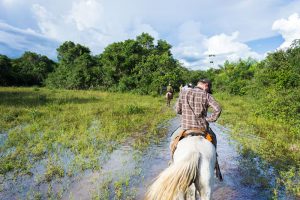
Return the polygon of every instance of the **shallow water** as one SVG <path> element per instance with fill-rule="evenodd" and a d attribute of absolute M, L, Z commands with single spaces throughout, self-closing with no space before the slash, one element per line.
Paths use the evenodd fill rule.
<path fill-rule="evenodd" d="M 215 179 L 215 185 L 213 195 L 213 199 L 219 200 L 253 200 L 263 200 L 268 198 L 261 195 L 262 191 L 257 188 L 253 188 L 246 186 L 242 184 L 242 176 L 239 169 L 238 161 L 240 157 L 236 150 L 235 142 L 230 139 L 225 128 L 217 124 L 211 124 L 211 127 L 216 134 L 218 139 L 218 145 L 217 150 L 219 155 L 218 158 L 221 170 L 225 181 L 221 182 Z M 158 145 L 153 145 L 148 152 L 148 156 L 153 155 L 151 159 L 146 159 L 150 164 L 146 165 L 143 171 L 145 177 L 145 181 L 144 185 L 140 187 L 137 194 L 136 199 L 142 199 L 146 189 L 145 189 L 151 182 L 160 172 L 166 168 L 170 159 L 169 145 L 170 141 L 170 137 L 172 133 L 178 126 L 179 122 L 179 118 L 176 118 L 170 121 L 170 126 L 168 136 L 162 140 L 162 142 Z"/>
<path fill-rule="evenodd" d="M 169 121 L 168 134 L 159 143 L 151 145 L 146 151 L 141 154 L 135 150 L 129 145 L 125 145 L 113 152 L 110 158 L 100 173 L 92 173 L 86 176 L 77 183 L 71 185 L 71 189 L 70 192 L 80 199 L 91 199 L 91 193 L 86 192 L 89 191 L 95 190 L 95 185 L 101 185 L 105 178 L 104 177 L 108 178 L 108 173 L 112 176 L 111 178 L 116 180 L 121 177 L 124 176 L 130 177 L 130 184 L 128 188 L 124 188 L 130 193 L 131 197 L 125 196 L 121 199 L 143 199 L 147 186 L 149 186 L 157 175 L 167 167 L 170 159 L 170 153 L 169 149 L 170 137 L 174 131 L 179 127 L 179 117 L 173 119 Z M 215 183 L 213 195 L 213 199 L 218 200 L 262 200 L 269 199 L 266 191 L 254 186 L 251 187 L 243 184 L 244 175 L 241 172 L 239 164 L 240 156 L 236 150 L 236 142 L 229 137 L 227 129 L 217 124 L 211 124 L 211 127 L 218 137 L 218 150 L 220 167 L 225 181 L 221 182 L 215 179 Z M 109 199 L 115 199 L 114 192 L 110 192 Z"/>
<path fill-rule="evenodd" d="M 53 181 L 50 183 L 37 183 L 38 176 L 21 176 L 14 179 L 9 179 L 9 174 L 6 178 L 0 177 L 1 188 L 0 193 L 0 199 L 23 199 L 27 197 L 32 200 L 36 190 L 43 199 L 49 197 L 49 186 L 55 194 L 54 199 L 143 199 L 146 189 L 157 175 L 167 167 L 170 159 L 170 153 L 169 149 L 170 137 L 174 131 L 178 128 L 180 120 L 177 117 L 169 121 L 169 125 L 167 125 L 168 133 L 158 144 L 154 143 L 143 152 L 134 149 L 131 140 L 114 151 L 103 161 L 101 170 L 96 171 L 88 170 L 71 178 L 66 176 L 62 179 Z M 268 192 L 254 185 L 249 186 L 244 184 L 245 174 L 242 173 L 240 162 L 241 158 L 236 149 L 236 142 L 229 137 L 228 130 L 222 126 L 217 124 L 211 124 L 211 127 L 216 134 L 218 139 L 218 158 L 224 181 L 220 183 L 216 178 L 213 195 L 213 199 L 218 200 L 266 200 Z M 45 170 L 41 160 L 33 169 L 37 174 Z M 288 199 L 285 195 L 282 199 Z"/>

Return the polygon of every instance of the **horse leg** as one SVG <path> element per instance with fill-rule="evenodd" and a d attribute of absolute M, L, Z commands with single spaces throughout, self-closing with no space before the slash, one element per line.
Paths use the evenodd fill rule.
<path fill-rule="evenodd" d="M 212 191 L 213 183 L 213 171 L 212 166 L 210 166 L 208 162 L 202 162 L 201 165 L 200 171 L 200 175 L 198 179 L 195 182 L 196 189 L 198 190 L 201 198 L 201 200 L 211 200 Z"/>
<path fill-rule="evenodd" d="M 200 185 L 196 186 L 198 187 L 197 189 L 199 192 L 201 199 L 202 200 L 211 200 L 211 191 L 212 193 L 211 188 L 209 185 L 210 184 L 201 184 L 201 187 Z"/>
<path fill-rule="evenodd" d="M 196 197 L 197 193 L 197 189 L 195 185 L 196 184 L 192 184 L 189 188 L 187 192 L 188 196 L 188 200 L 196 200 L 197 198 L 196 199 L 197 195 Z"/>
<path fill-rule="evenodd" d="M 178 195 L 178 200 L 186 200 L 186 194 L 184 192 L 180 192 Z"/>

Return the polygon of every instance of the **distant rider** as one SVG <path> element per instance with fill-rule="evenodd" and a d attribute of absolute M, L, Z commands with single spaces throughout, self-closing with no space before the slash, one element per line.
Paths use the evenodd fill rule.
<path fill-rule="evenodd" d="M 170 82 L 169 85 L 167 87 L 167 92 L 166 97 L 167 101 L 167 105 L 170 106 L 170 102 L 172 98 L 173 100 L 173 96 L 174 90 Z"/>

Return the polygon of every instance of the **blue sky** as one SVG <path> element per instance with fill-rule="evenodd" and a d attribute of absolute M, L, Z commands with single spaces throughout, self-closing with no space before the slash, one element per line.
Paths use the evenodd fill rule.
<path fill-rule="evenodd" d="M 147 32 L 157 39 L 167 40 L 172 46 L 173 56 L 190 69 L 206 69 L 217 66 L 227 60 L 235 61 L 240 58 L 252 57 L 258 59 L 263 59 L 267 53 L 280 48 L 287 48 L 294 39 L 300 38 L 300 0 L 200 0 L 154 0 L 150 1 L 142 0 L 34 0 L 0 0 L 0 54 L 4 54 L 10 57 L 18 57 L 25 51 L 31 51 L 48 56 L 52 59 L 56 59 L 56 48 L 65 41 L 69 40 L 89 47 L 94 54 L 100 54 L 108 44 L 130 38 L 134 38 L 143 32 Z M 210 63 L 209 54 L 215 54 L 214 65 Z"/>

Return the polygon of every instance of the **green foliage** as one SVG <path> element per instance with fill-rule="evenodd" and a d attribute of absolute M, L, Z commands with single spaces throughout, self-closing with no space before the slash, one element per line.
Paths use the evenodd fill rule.
<path fill-rule="evenodd" d="M 217 98 L 220 99 L 224 111 L 221 117 L 222 123 L 231 124 L 237 139 L 245 148 L 250 150 L 256 155 L 262 158 L 274 167 L 277 174 L 277 184 L 273 191 L 275 198 L 278 193 L 278 187 L 285 186 L 286 190 L 294 195 L 299 196 L 300 146 L 300 79 L 300 40 L 295 40 L 289 49 L 269 53 L 264 60 L 257 62 L 251 59 L 234 62 L 225 62 L 224 66 L 213 73 L 207 74 L 214 82 L 214 89 L 219 92 Z M 246 133 L 253 135 L 249 137 L 244 135 Z M 258 136 L 258 139 L 254 139 L 254 136 Z"/>
<path fill-rule="evenodd" d="M 45 174 L 42 174 L 43 179 L 48 181 L 67 175 L 71 175 L 86 169 L 99 169 L 100 158 L 105 156 L 119 145 L 131 137 L 137 140 L 137 149 L 141 146 L 145 148 L 148 143 L 158 136 L 156 132 L 158 125 L 173 115 L 172 111 L 162 106 L 166 103 L 160 98 L 130 94 L 111 93 L 95 91 L 50 90 L 45 88 L 39 88 L 39 90 L 32 88 L 13 88 L 5 87 L 0 89 L 0 126 L 1 128 L 0 133 L 5 137 L 1 137 L 0 150 L 1 157 L 0 162 L 0 175 L 4 175 L 8 172 L 13 172 L 17 175 L 21 173 L 29 173 L 37 161 L 46 160 Z M 140 138 L 145 138 L 146 142 L 140 142 Z M 63 160 L 67 158 L 63 155 L 67 155 L 68 161 Z"/>
<path fill-rule="evenodd" d="M 235 63 L 231 63 L 227 61 L 226 61 L 224 65 L 221 69 L 217 70 L 214 79 L 215 88 L 219 89 L 217 90 L 225 91 L 231 94 L 240 95 L 244 95 L 246 91 L 245 92 L 246 87 L 250 82 L 250 81 L 253 77 L 254 76 L 252 66 L 256 65 L 256 61 L 253 60 L 249 58 L 250 59 L 244 60 L 239 60 L 239 61 Z"/>
<path fill-rule="evenodd" d="M 153 44 L 154 38 L 148 34 L 144 33 L 136 37 L 136 40 L 127 40 L 123 42 L 114 43 L 106 47 L 103 53 L 99 57 L 99 61 L 103 67 L 104 77 L 103 85 L 107 88 L 111 88 L 112 90 L 125 91 L 134 91 L 141 94 L 151 94 L 155 95 L 161 93 L 162 88 L 166 86 L 170 82 L 177 85 L 178 88 L 182 75 L 183 69 L 173 57 L 170 51 L 171 47 L 166 41 L 158 40 L 157 45 Z"/>
<path fill-rule="evenodd" d="M 140 35 L 134 40 L 130 39 L 120 42 L 113 43 L 107 46 L 101 54 L 92 57 L 89 49 L 79 44 L 75 44 L 69 41 L 64 43 L 57 49 L 58 55 L 58 65 L 54 72 L 50 74 L 46 81 L 46 85 L 51 88 L 78 89 L 98 88 L 113 91 L 122 91 L 120 92 L 132 91 L 141 94 L 150 94 L 154 95 L 161 94 L 167 84 L 171 82 L 177 89 L 183 81 L 183 75 L 186 71 L 172 56 L 170 49 L 172 46 L 163 40 L 158 40 L 156 46 L 154 43 L 154 38 L 145 32 Z"/>
<path fill-rule="evenodd" d="M 15 80 L 17 85 L 42 85 L 47 77 L 48 74 L 54 70 L 54 66 L 55 66 L 54 62 L 46 57 L 47 56 L 42 56 L 35 53 L 29 52 L 25 52 L 22 56 L 22 57 L 12 61 L 13 70 L 15 75 Z"/>
<path fill-rule="evenodd" d="M 58 54 L 59 63 L 55 71 L 49 75 L 48 80 L 47 78 L 46 85 L 49 87 L 55 88 L 76 89 L 87 89 L 93 86 L 97 83 L 97 76 L 101 79 L 100 75 L 102 70 L 96 65 L 96 61 L 94 57 L 90 55 L 90 50 L 86 47 L 79 44 L 76 45 L 72 42 L 66 42 L 60 46 L 57 50 Z"/>
<path fill-rule="evenodd" d="M 187 70 L 177 60 L 173 58 L 171 51 L 172 46 L 163 40 L 158 40 L 156 45 L 154 42 L 154 38 L 145 32 L 135 38 L 109 44 L 100 55 L 91 55 L 89 48 L 70 41 L 65 42 L 57 48 L 58 60 L 57 64 L 43 56 L 26 51 L 20 59 L 12 60 L 4 56 L 0 57 L 1 76 L 0 77 L 1 85 L 45 85 L 50 88 L 73 89 L 98 89 L 124 92 L 129 91 L 141 94 L 150 94 L 155 96 L 164 93 L 167 85 L 171 83 L 177 92 L 180 85 L 190 82 L 196 83 L 199 79 L 199 76 L 204 77 L 205 72 L 199 71 L 195 72 Z"/>
<path fill-rule="evenodd" d="M 8 57 L 4 55 L 0 55 L 0 85 L 7 86 L 7 85 L 11 85 L 13 82 L 13 75 L 11 61 Z"/>
<path fill-rule="evenodd" d="M 49 182 L 55 178 L 60 178 L 64 176 L 64 169 L 61 167 L 57 165 L 55 165 L 51 160 L 47 167 L 45 174 L 45 181 Z"/>
<path fill-rule="evenodd" d="M 43 85 L 49 73 L 53 71 L 55 67 L 55 63 L 51 60 L 46 57 L 35 53 L 29 52 L 25 52 L 20 58 L 16 59 L 10 59 L 6 56 L 0 55 L 0 85 L 6 86 L 13 85 L 25 85 L 29 86 L 34 85 Z"/>

